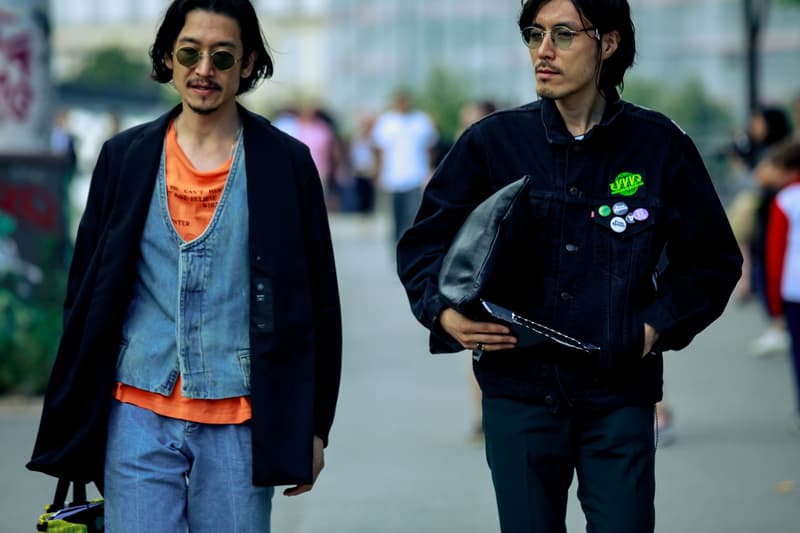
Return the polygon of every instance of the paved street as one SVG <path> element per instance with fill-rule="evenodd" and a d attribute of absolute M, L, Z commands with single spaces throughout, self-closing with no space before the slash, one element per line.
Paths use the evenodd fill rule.
<path fill-rule="evenodd" d="M 426 332 L 414 321 L 396 276 L 382 226 L 335 216 L 333 223 L 344 310 L 345 356 L 340 402 L 326 458 L 327 465 L 313 493 L 293 500 L 276 494 L 272 529 L 276 533 L 393 533 L 398 532 L 489 533 L 498 531 L 493 495 L 482 447 L 467 441 L 473 409 L 467 380 L 468 356 L 428 356 Z M 756 305 L 731 305 L 725 315 L 685 351 L 668 354 L 666 365 L 667 398 L 675 411 L 676 442 L 657 453 L 657 532 L 662 533 L 798 533 L 800 527 L 800 432 L 792 430 L 793 391 L 787 356 L 756 359 L 746 353 L 747 342 L 761 331 L 763 320 Z M 0 405 L 0 532 L 34 531 L 36 517 L 55 486 L 52 479 L 24 470 L 37 424 L 40 402 L 4 399 Z M 567 523 L 570 533 L 585 530 L 577 500 L 572 496 Z"/>

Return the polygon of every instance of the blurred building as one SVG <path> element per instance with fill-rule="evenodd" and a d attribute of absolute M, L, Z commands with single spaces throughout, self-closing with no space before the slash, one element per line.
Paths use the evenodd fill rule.
<path fill-rule="evenodd" d="M 248 98 L 266 111 L 299 96 L 313 98 L 347 116 L 364 107 L 379 108 L 385 104 L 392 89 L 398 86 L 421 87 L 433 67 L 444 67 L 466 81 L 470 93 L 477 97 L 491 97 L 510 105 L 534 99 L 534 81 L 527 52 L 517 33 L 518 0 L 254 0 L 276 59 L 276 75 Z M 637 31 L 639 55 L 632 76 L 676 84 L 698 77 L 713 95 L 727 103 L 741 117 L 745 104 L 742 0 L 630 0 Z M 91 48 L 118 44 L 145 56 L 168 0 L 50 0 L 54 27 L 53 51 L 56 76 L 65 76 Z M 762 72 L 762 99 L 786 103 L 800 88 L 800 9 L 775 1 L 765 33 Z"/>

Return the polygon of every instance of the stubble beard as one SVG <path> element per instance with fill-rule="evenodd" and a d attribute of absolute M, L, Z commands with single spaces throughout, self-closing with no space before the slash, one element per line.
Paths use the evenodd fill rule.
<path fill-rule="evenodd" d="M 212 114 L 216 112 L 219 108 L 219 106 L 207 108 L 203 108 L 195 106 L 187 102 L 187 107 L 192 111 L 200 115 L 207 116 Z"/>
<path fill-rule="evenodd" d="M 556 92 L 549 88 L 545 87 L 537 87 L 536 91 L 538 96 L 538 97 L 548 99 L 556 99 L 560 96 Z"/>

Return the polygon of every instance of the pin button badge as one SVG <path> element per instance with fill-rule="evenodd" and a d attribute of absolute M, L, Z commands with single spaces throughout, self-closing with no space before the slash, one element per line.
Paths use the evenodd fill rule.
<path fill-rule="evenodd" d="M 618 216 L 623 216 L 627 214 L 629 210 L 628 205 L 623 202 L 616 202 L 612 207 L 613 213 Z"/>
<path fill-rule="evenodd" d="M 611 213 L 611 208 L 607 205 L 601 205 L 598 210 L 598 214 L 603 217 L 608 217 Z"/>
<path fill-rule="evenodd" d="M 610 222 L 610 226 L 613 231 L 617 233 L 621 233 L 625 231 L 628 225 L 624 219 L 620 217 L 614 217 Z"/>
<path fill-rule="evenodd" d="M 641 208 L 637 208 L 633 213 L 634 218 L 637 222 L 641 222 L 647 220 L 649 217 L 649 213 L 647 209 Z"/>
<path fill-rule="evenodd" d="M 634 224 L 636 221 L 633 214 L 632 213 L 628 213 L 625 217 L 625 221 L 630 225 L 630 224 Z"/>

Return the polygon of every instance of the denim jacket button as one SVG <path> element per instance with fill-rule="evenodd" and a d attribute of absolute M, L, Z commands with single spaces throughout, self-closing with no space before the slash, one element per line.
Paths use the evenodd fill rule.
<path fill-rule="evenodd" d="M 569 293 L 565 291 L 560 294 L 562 300 L 567 301 L 571 299 L 572 297 L 573 296 Z"/>
<path fill-rule="evenodd" d="M 565 245 L 566 252 L 575 253 L 579 250 L 578 246 L 574 244 L 569 243 Z"/>
<path fill-rule="evenodd" d="M 569 188 L 569 194 L 573 196 L 578 196 L 580 193 L 580 189 L 577 187 L 573 187 L 575 186 Z"/>

